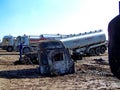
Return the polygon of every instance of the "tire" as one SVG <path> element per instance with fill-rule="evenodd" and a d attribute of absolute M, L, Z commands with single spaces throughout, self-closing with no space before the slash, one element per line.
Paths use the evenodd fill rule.
<path fill-rule="evenodd" d="M 100 47 L 98 47 L 95 49 L 95 53 L 96 55 L 100 55 L 101 51 L 100 53 Z"/>
<path fill-rule="evenodd" d="M 89 55 L 92 56 L 96 55 L 95 54 L 95 49 L 91 48 L 89 51 Z"/>
<path fill-rule="evenodd" d="M 25 54 L 29 52 L 30 52 L 30 48 L 26 47 L 24 48 L 23 49 L 23 54 Z"/>
<path fill-rule="evenodd" d="M 100 51 L 101 54 L 104 54 L 106 50 L 106 47 L 105 46 L 101 46 Z"/>
<path fill-rule="evenodd" d="M 12 52 L 13 51 L 13 47 L 9 46 L 7 49 L 7 52 Z"/>
<path fill-rule="evenodd" d="M 119 15 L 116 17 L 109 23 L 108 28 L 109 41 L 108 44 L 108 55 L 109 63 L 111 71 L 115 77 L 116 76 L 119 80 L 120 78 L 120 15 Z"/>

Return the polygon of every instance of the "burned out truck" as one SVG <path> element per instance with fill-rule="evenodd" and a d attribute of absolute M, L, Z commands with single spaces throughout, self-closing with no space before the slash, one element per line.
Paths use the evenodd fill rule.
<path fill-rule="evenodd" d="M 61 41 L 53 40 L 42 40 L 40 41 L 39 42 L 37 48 L 37 52 L 32 52 L 25 55 L 23 59 L 25 63 L 26 62 L 33 63 L 33 60 L 37 60 L 38 64 L 39 64 L 39 66 L 38 70 L 41 75 L 61 75 L 66 74 L 73 73 L 75 72 L 74 67 L 74 61 L 72 59 L 68 49 L 67 50 Z"/>
<path fill-rule="evenodd" d="M 72 60 L 70 55 L 68 49 L 65 48 L 62 42 L 54 40 L 43 40 L 45 41 L 40 41 L 38 44 L 38 55 L 39 65 L 39 69 L 38 69 L 40 73 L 40 74 L 45 75 L 51 75 L 55 74 L 58 75 L 70 73 L 74 73 L 74 61 Z"/>

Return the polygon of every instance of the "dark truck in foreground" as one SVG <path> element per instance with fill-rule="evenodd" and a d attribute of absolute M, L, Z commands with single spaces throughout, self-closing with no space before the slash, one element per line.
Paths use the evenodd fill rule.
<path fill-rule="evenodd" d="M 111 71 L 114 75 L 120 79 L 120 12 L 119 13 L 119 15 L 112 19 L 109 24 L 108 27 L 108 34 L 109 38 L 108 45 L 108 54 L 110 67 Z M 120 1 L 119 3 L 119 11 L 120 11 Z"/>

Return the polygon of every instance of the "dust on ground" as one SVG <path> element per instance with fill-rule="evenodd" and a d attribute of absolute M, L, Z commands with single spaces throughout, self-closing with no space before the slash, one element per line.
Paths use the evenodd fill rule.
<path fill-rule="evenodd" d="M 107 52 L 103 55 L 97 56 L 85 57 L 84 56 L 82 60 L 77 60 L 75 63 L 75 73 L 61 76 L 47 77 L 40 76 L 37 70 L 38 65 L 14 65 L 14 62 L 18 60 L 19 60 L 19 55 L 9 55 L 10 54 L 9 53 L 4 51 L 0 51 L 0 90 L 119 90 L 120 88 L 120 80 L 113 76 L 113 75 L 110 71 L 108 61 L 108 57 Z M 12 52 L 12 54 L 16 54 L 16 52 Z M 5 54 L 9 54 L 7 55 L 3 55 Z"/>

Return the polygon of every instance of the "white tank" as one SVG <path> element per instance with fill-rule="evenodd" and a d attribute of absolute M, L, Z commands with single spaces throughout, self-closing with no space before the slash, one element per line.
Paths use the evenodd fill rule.
<path fill-rule="evenodd" d="M 100 31 L 88 32 L 89 33 L 86 32 L 81 34 L 75 35 L 71 37 L 65 39 L 61 39 L 61 40 L 65 46 L 66 48 L 73 49 L 81 47 L 88 46 L 90 45 L 99 43 L 107 41 L 106 40 L 105 32 L 104 34 L 102 31 L 103 30 L 98 30 Z"/>

